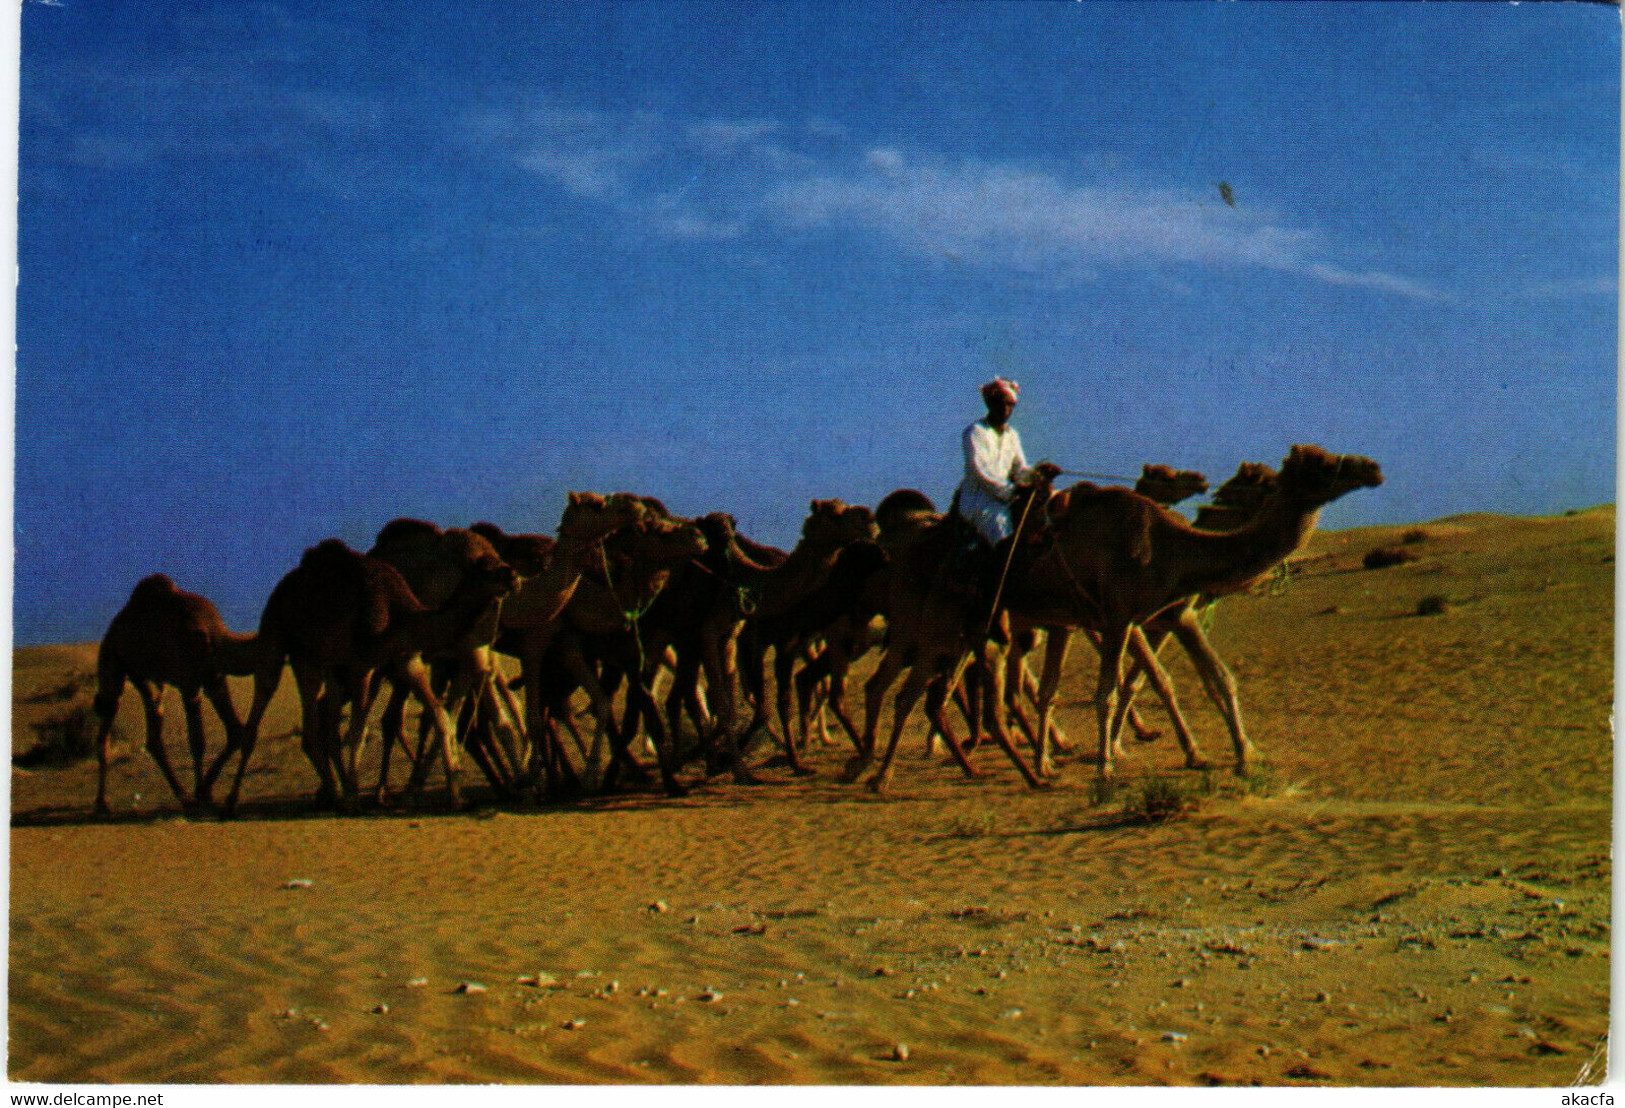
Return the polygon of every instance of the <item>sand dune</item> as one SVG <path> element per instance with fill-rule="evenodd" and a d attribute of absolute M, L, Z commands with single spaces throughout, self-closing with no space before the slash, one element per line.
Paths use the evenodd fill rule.
<path fill-rule="evenodd" d="M 1266 765 L 1253 781 L 1185 772 L 1171 738 L 1131 748 L 1115 796 L 1101 796 L 1086 758 L 1067 762 L 1055 788 L 1030 793 L 995 750 L 979 751 L 980 781 L 922 756 L 923 735 L 911 734 L 889 799 L 835 781 L 844 747 L 814 752 L 819 777 L 745 789 L 719 778 L 682 800 L 631 794 L 570 807 L 335 816 L 313 813 L 289 690 L 280 695 L 233 824 L 184 818 L 142 749 L 139 705 L 126 697 L 109 821 L 91 819 L 95 762 L 13 769 L 9 1075 L 17 1081 L 167 1082 L 1556 1085 L 1599 1077 L 1608 1006 L 1614 511 L 1608 507 L 1554 520 L 1467 516 L 1426 524 L 1407 564 L 1366 571 L 1360 558 L 1407 529 L 1369 529 L 1319 535 L 1280 591 L 1223 602 L 1212 635 L 1241 682 L 1244 711 Z M 93 647 L 47 647 L 16 652 L 13 749 L 26 753 L 43 724 L 88 701 Z M 1170 667 L 1207 754 L 1224 767 L 1229 745 L 1190 668 L 1169 649 Z M 1181 819 L 1148 825 L 1124 811 L 1151 777 L 1179 780 L 1196 807 Z M 1079 658 L 1059 718 L 1085 752 L 1093 725 Z M 171 706 L 171 753 L 185 756 L 178 704 Z M 1426 597 L 1443 598 L 1443 615 L 1416 615 Z"/>

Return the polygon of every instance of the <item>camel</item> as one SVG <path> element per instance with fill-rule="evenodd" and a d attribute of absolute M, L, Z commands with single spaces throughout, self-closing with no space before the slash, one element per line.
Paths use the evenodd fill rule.
<path fill-rule="evenodd" d="M 808 743 L 812 693 L 820 683 L 828 684 L 824 704 L 833 712 L 860 754 L 865 753 L 861 737 L 844 710 L 844 697 L 848 672 L 853 663 L 884 640 L 875 636 L 875 625 L 883 627 L 888 578 L 879 570 L 865 579 L 862 590 L 854 597 L 851 610 L 825 629 L 823 649 L 795 676 L 803 747 Z M 916 489 L 898 489 L 884 497 L 874 509 L 878 545 L 889 563 L 926 527 L 941 519 L 930 497 Z"/>
<path fill-rule="evenodd" d="M 488 728 L 463 744 L 496 790 L 504 791 L 511 785 L 520 753 L 516 733 L 522 713 L 514 711 L 506 721 L 507 705 L 498 697 L 497 672 L 489 647 L 498 630 L 500 604 L 494 604 L 463 640 L 451 644 L 448 649 L 425 658 L 435 679 L 433 684 L 447 709 L 463 704 L 470 728 L 478 719 L 496 722 L 510 740 L 506 748 L 492 739 Z M 399 571 L 416 598 L 428 608 L 446 603 L 467 578 L 496 562 L 504 562 L 488 539 L 468 529 L 443 529 L 422 520 L 396 519 L 382 527 L 368 555 L 386 561 Z M 408 685 L 395 685 L 382 717 L 384 738 L 377 792 L 380 801 L 385 798 L 391 749 L 400 739 Z M 420 784 L 430 762 L 414 755 L 413 783 Z M 425 733 L 429 723 L 427 715 L 423 721 Z M 420 754 L 430 748 L 420 743 Z M 359 746 L 352 755 L 359 758 Z"/>
<path fill-rule="evenodd" d="M 542 764 L 528 768 L 533 774 L 540 770 L 548 793 L 555 793 L 568 766 L 547 726 L 544 709 L 544 668 L 546 654 L 560 627 L 562 615 L 579 584 L 584 570 L 602 561 L 601 540 L 617 530 L 640 522 L 651 510 L 641 498 L 626 494 L 603 495 L 571 492 L 554 541 L 544 543 L 541 536 L 525 536 L 535 571 L 503 605 L 496 649 L 520 659 L 525 691 L 525 731 Z M 491 530 L 482 533 L 501 552 L 509 536 L 492 540 Z"/>
<path fill-rule="evenodd" d="M 611 737 L 613 767 L 629 757 L 625 750 L 638 719 L 646 720 L 654 737 L 664 786 L 668 795 L 677 796 L 687 791 L 677 782 L 675 752 L 662 724 L 648 683 L 664 648 L 650 650 L 641 633 L 643 620 L 678 569 L 704 554 L 709 546 L 703 532 L 693 521 L 655 515 L 652 510 L 642 522 L 617 532 L 603 540 L 603 573 L 586 572 L 564 611 L 563 624 L 553 642 L 549 659 L 588 694 L 601 732 Z M 592 663 L 600 659 L 627 678 L 626 725 L 617 729 L 611 712 L 610 699 Z M 565 690 L 560 686 L 553 699 L 557 704 Z"/>
<path fill-rule="evenodd" d="M 184 809 L 210 804 L 210 788 L 232 750 L 243 750 L 242 729 L 225 678 L 252 674 L 259 661 L 258 637 L 228 631 L 214 604 L 202 596 L 179 590 L 169 577 L 155 573 L 139 581 L 123 608 L 116 614 L 100 644 L 98 655 L 98 687 L 93 706 L 101 721 L 98 739 L 98 783 L 94 809 L 98 815 L 107 815 L 106 785 L 111 731 L 125 682 L 133 683 L 145 709 L 147 733 L 146 747 Z M 172 768 L 163 739 L 163 687 L 174 686 L 181 696 L 194 768 L 194 794 L 189 797 Z M 201 702 L 206 695 L 226 729 L 226 746 L 216 763 L 204 772 L 205 740 Z"/>
<path fill-rule="evenodd" d="M 756 704 L 765 706 L 765 657 L 767 649 L 773 648 L 777 715 L 783 732 L 785 754 L 793 773 L 804 776 L 814 772 L 799 760 L 790 721 L 793 669 L 813 640 L 824 637 L 838 621 L 850 620 L 861 599 L 869 579 L 890 561 L 878 542 L 862 538 L 840 547 L 825 579 L 773 614 L 758 613 L 746 621 L 744 651 L 750 664 L 742 671 Z"/>
<path fill-rule="evenodd" d="M 255 696 L 245 731 L 251 748 L 263 715 L 281 679 L 284 660 L 292 665 L 302 702 L 302 746 L 320 781 L 317 804 L 348 804 L 356 789 L 352 774 L 346 773 L 338 737 L 338 713 L 346 702 L 352 706 L 349 743 L 359 742 L 370 706 L 369 691 L 372 672 L 384 668 L 395 683 L 408 685 L 434 719 L 435 739 L 443 755 L 452 803 L 460 805 L 456 746 L 448 716 L 432 690 L 421 654 L 437 652 L 465 639 L 478 622 L 488 619 L 491 604 L 515 590 L 517 575 L 499 560 L 480 565 L 440 608 L 424 607 L 393 565 L 353 550 L 335 538 L 306 551 L 299 565 L 282 578 L 267 601 L 260 623 L 261 663 L 255 674 Z M 226 808 L 233 808 L 241 781 L 241 767 Z"/>
<path fill-rule="evenodd" d="M 888 629 L 887 643 L 879 665 L 865 686 L 865 723 L 858 756 L 847 766 L 847 779 L 860 777 L 874 758 L 882 701 L 887 691 L 905 669 L 909 672 L 895 699 L 892 732 L 880 765 L 867 784 L 876 793 L 886 790 L 902 729 L 922 693 L 927 693 L 926 712 L 933 727 L 943 736 L 956 760 L 967 776 L 976 776 L 943 711 L 948 698 L 968 662 L 983 665 L 993 687 L 987 706 L 1001 701 L 1004 670 L 997 660 L 998 648 L 986 635 L 987 600 L 977 583 L 964 581 L 954 565 L 973 538 L 969 524 L 953 513 L 940 517 L 916 504 L 898 513 L 883 501 L 886 517 L 898 520 L 891 535 L 881 535 L 891 559 L 885 571 L 875 576 L 884 596 L 882 606 Z M 989 710 L 987 724 L 993 737 L 1032 788 L 1043 784 L 1016 751 L 997 712 Z"/>
<path fill-rule="evenodd" d="M 813 499 L 797 545 L 780 564 L 761 570 L 742 569 L 736 577 L 737 588 L 722 608 L 707 622 L 706 633 L 717 641 L 740 635 L 740 625 L 751 621 L 791 620 L 790 611 L 826 584 L 842 549 L 857 541 L 874 541 L 879 534 L 873 513 L 867 508 L 838 501 Z M 731 757 L 737 757 L 737 741 L 732 724 L 733 713 L 738 697 L 738 676 L 730 670 L 724 673 L 725 686 L 717 691 L 722 729 L 727 737 Z M 760 696 L 754 698 L 752 716 L 742 733 L 747 736 L 768 723 L 768 707 Z M 793 736 L 787 731 L 783 738 L 792 768 L 802 768 L 794 752 Z M 748 662 L 753 668 L 762 665 L 761 655 L 769 644 L 759 644 Z"/>
<path fill-rule="evenodd" d="M 1248 589 L 1308 541 L 1324 505 L 1356 489 L 1379 486 L 1383 479 L 1378 463 L 1356 455 L 1332 455 L 1317 447 L 1297 445 L 1283 462 L 1275 489 L 1266 496 L 1248 524 L 1228 532 L 1200 530 L 1144 496 L 1125 489 L 1074 488 L 1050 514 L 1050 536 L 1009 590 L 1008 607 L 1036 622 L 1088 625 L 1101 631 L 1101 657 L 1096 702 L 1100 747 L 1099 773 L 1111 775 L 1125 681 L 1123 658 L 1135 628 L 1185 608 L 1192 597 L 1224 595 Z M 1237 773 L 1246 773 L 1250 746 L 1240 734 L 1234 736 Z"/>
<path fill-rule="evenodd" d="M 683 711 L 688 711 L 711 765 L 717 761 L 715 722 L 700 693 L 699 678 L 703 671 L 709 689 L 724 689 L 735 664 L 735 635 L 729 631 L 740 626 L 732 617 L 737 602 L 742 574 L 758 573 L 772 566 L 752 559 L 747 547 L 780 565 L 789 555 L 749 541 L 738 533 L 736 521 L 728 513 L 714 512 L 694 520 L 708 543 L 705 553 L 676 568 L 640 623 L 650 661 L 671 654 L 672 683 L 666 699 L 666 723 L 675 744 Z M 749 784 L 757 781 L 736 757 L 730 764 L 737 783 Z M 630 716 L 625 726 L 628 738 L 641 717 Z"/>
<path fill-rule="evenodd" d="M 1039 774 L 1046 777 L 1054 772 L 1049 753 L 1052 742 L 1060 738 L 1053 720 L 1053 704 L 1074 628 L 1064 625 L 1041 627 L 1021 617 L 1020 613 L 1010 613 L 1012 647 L 1007 662 L 1007 706 L 1032 740 Z M 1188 767 L 1199 768 L 1205 764 L 1180 710 L 1171 680 L 1156 661 L 1153 650 L 1143 634 L 1132 633 L 1129 646 L 1134 660 L 1136 688 L 1139 675 L 1148 675 L 1170 715 L 1177 738 L 1186 753 Z M 1207 490 L 1208 482 L 1202 473 L 1147 463 L 1133 489 L 1166 508 Z M 1040 629 L 1046 633 L 1043 675 L 1035 685 L 1024 663 Z M 1048 497 L 1044 515 L 1060 514 L 1070 498 L 1098 487 L 1086 482 Z M 1124 702 L 1128 721 L 1141 741 L 1153 741 L 1158 733 L 1144 724 L 1130 699 Z M 1029 690 L 1039 717 L 1035 728 L 1020 707 L 1020 695 Z"/>

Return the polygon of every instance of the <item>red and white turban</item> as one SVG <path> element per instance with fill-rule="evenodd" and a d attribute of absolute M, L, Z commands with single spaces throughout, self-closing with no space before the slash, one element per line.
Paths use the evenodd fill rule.
<path fill-rule="evenodd" d="M 994 380 L 982 386 L 981 395 L 985 402 L 990 404 L 996 399 L 1002 398 L 1012 405 L 1017 403 L 1020 386 L 1015 382 L 997 376 Z"/>

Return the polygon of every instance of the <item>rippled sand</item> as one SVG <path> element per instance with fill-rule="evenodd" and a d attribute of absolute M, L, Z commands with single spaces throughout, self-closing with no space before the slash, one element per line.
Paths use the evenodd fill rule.
<path fill-rule="evenodd" d="M 127 695 L 120 727 L 136 739 L 113 770 L 114 820 L 91 819 L 95 764 L 13 770 L 9 1076 L 18 1081 L 301 1082 L 1556 1085 L 1603 1076 L 1595 1045 L 1608 1028 L 1613 510 L 1550 521 L 1472 517 L 1426 525 L 1414 564 L 1362 571 L 1359 557 L 1398 528 L 1321 535 L 1283 593 L 1225 601 L 1213 637 L 1241 680 L 1244 709 L 1269 766 L 1250 784 L 1184 771 L 1171 739 L 1131 748 L 1116 797 L 1098 797 L 1087 758 L 1067 762 L 1055 788 L 1030 793 L 994 749 L 978 751 L 979 781 L 923 756 L 923 734 L 910 734 L 890 798 L 836 782 L 844 744 L 814 753 L 820 776 L 746 789 L 717 779 L 681 801 L 635 794 L 570 808 L 336 816 L 313 813 L 286 689 L 250 775 L 236 823 L 183 818 L 141 747 L 139 705 Z M 93 647 L 18 651 L 14 748 L 25 751 L 73 675 L 93 669 Z M 1185 818 L 1154 825 L 1127 818 L 1123 809 L 1150 776 L 1179 779 L 1198 804 Z M 1224 766 L 1229 744 L 1184 660 L 1169 659 L 1205 751 Z M 1060 719 L 1084 754 L 1093 723 L 1081 647 Z M 1414 615 L 1426 595 L 1448 597 L 1446 615 Z M 179 706 L 172 703 L 170 751 L 184 758 Z"/>

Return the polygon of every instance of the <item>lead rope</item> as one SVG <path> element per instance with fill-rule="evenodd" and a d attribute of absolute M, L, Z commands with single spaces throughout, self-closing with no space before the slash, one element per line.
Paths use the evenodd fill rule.
<path fill-rule="evenodd" d="M 1026 499 L 1021 516 L 1012 535 L 1010 546 L 994 593 L 987 620 L 982 637 L 984 641 L 990 634 L 998 612 L 998 607 L 1021 535 L 1033 504 L 1037 497 L 1036 487 Z"/>
<path fill-rule="evenodd" d="M 633 635 L 637 659 L 637 679 L 641 680 L 646 663 L 646 659 L 640 632 L 639 622 L 653 602 L 652 600 L 641 608 L 627 608 L 616 593 L 605 548 L 600 544 L 600 552 L 606 581 L 612 600 L 621 611 L 622 616 Z"/>

